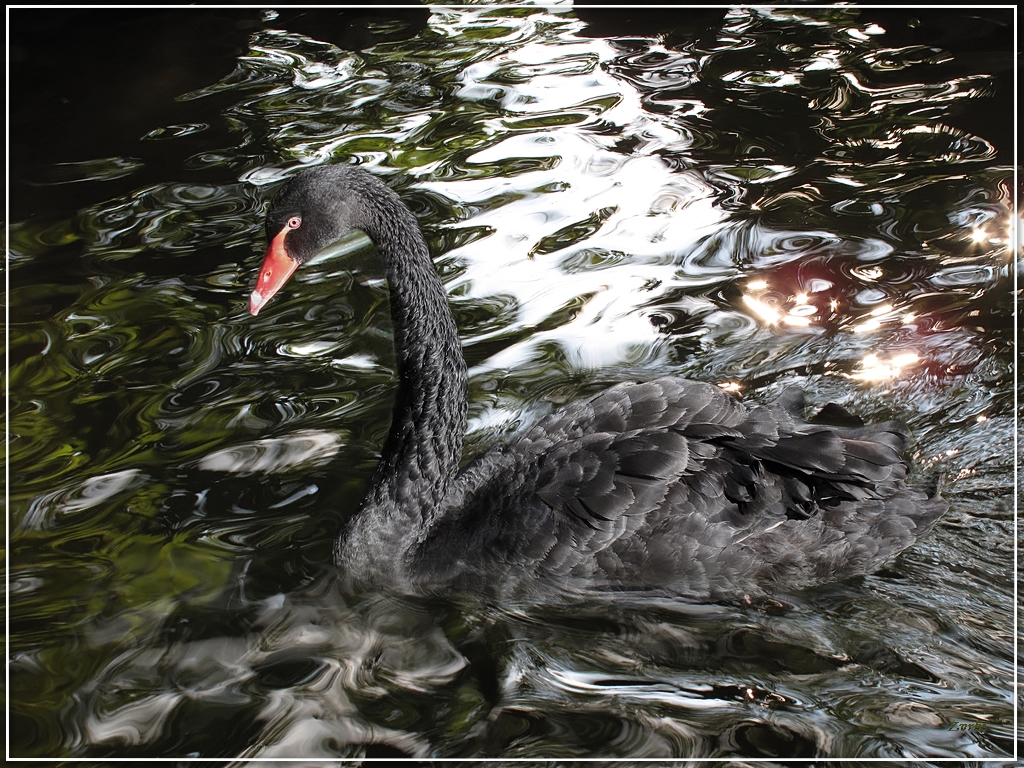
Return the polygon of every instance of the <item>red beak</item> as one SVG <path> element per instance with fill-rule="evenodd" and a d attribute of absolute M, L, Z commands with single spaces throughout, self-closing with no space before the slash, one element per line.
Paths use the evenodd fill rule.
<path fill-rule="evenodd" d="M 292 227 L 286 226 L 271 242 L 268 246 L 254 290 L 250 297 L 250 313 L 255 316 L 283 286 L 298 267 L 298 263 L 288 255 L 285 245 L 285 237 Z"/>

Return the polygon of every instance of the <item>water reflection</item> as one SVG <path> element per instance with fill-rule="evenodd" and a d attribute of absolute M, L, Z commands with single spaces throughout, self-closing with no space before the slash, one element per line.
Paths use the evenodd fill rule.
<path fill-rule="evenodd" d="M 433 7 L 428 22 L 402 34 L 370 25 L 368 44 L 338 48 L 328 36 L 257 24 L 231 75 L 178 95 L 189 113 L 153 113 L 131 142 L 32 170 L 32 179 L 74 199 L 74 216 L 54 204 L 10 228 L 11 741 L 16 756 L 431 757 L 943 757 L 973 759 L 1011 754 L 1013 640 L 1009 634 L 1013 407 L 1011 259 L 1016 240 L 1002 92 L 1006 69 L 989 20 L 962 12 L 914 9 L 916 22 L 868 8 L 687 9 L 679 25 L 632 16 L 603 37 L 565 8 Z M 338 594 L 329 568 L 331 539 L 362 496 L 389 423 L 394 376 L 386 286 L 370 252 L 311 267 L 265 316 L 247 318 L 244 307 L 262 246 L 262 212 L 276 184 L 306 165 L 352 160 L 365 164 L 400 190 L 424 225 L 458 320 L 472 373 L 470 456 L 566 401 L 619 381 L 678 372 L 761 401 L 792 383 L 870 418 L 897 416 L 913 426 L 916 476 L 942 478 L 954 509 L 935 533 L 879 575 L 755 606 L 690 606 L 656 595 L 620 595 L 574 606 L 571 616 L 542 606 L 437 605 Z"/>
<path fill-rule="evenodd" d="M 199 468 L 208 471 L 241 474 L 252 474 L 262 472 L 283 472 L 310 465 L 321 465 L 327 463 L 339 450 L 340 436 L 333 433 L 325 433 L 308 430 L 277 439 L 262 439 L 246 445 L 235 446 L 208 454 L 198 461 Z"/>

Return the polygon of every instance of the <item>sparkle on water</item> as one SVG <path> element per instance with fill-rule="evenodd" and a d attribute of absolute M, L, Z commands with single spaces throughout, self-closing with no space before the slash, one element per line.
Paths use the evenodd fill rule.
<path fill-rule="evenodd" d="M 25 28 L 12 10 L 12 98 L 12 210 L 19 211 L 9 229 L 10 746 L 15 757 L 386 757 L 1005 758 L 1013 753 L 1013 268 L 1012 159 L 999 137 L 1011 135 L 1012 13 L 938 9 L 758 8 L 625 11 L 511 6 L 436 7 L 352 17 L 361 51 L 336 48 L 325 23 L 342 12 L 317 10 L 321 33 L 292 31 L 304 15 L 227 9 L 170 10 L 141 26 L 104 16 L 103 32 L 145 57 L 165 50 L 146 37 L 168 33 L 177 67 L 200 41 L 241 29 L 242 52 L 220 73 L 184 91 L 172 74 L 113 59 L 103 97 L 90 100 L 77 128 L 31 121 L 75 99 L 49 87 L 47 59 L 25 59 L 26 34 L 45 36 L 47 56 L 82 50 L 53 87 L 95 62 L 92 47 L 52 44 L 53 24 Z M 917 436 L 908 454 L 917 483 L 941 482 L 952 509 L 933 533 L 879 574 L 753 605 L 690 605 L 660 594 L 582 595 L 571 608 L 341 595 L 329 566 L 332 537 L 360 502 L 388 427 L 395 381 L 386 285 L 372 253 L 357 243 L 302 270 L 255 319 L 246 310 L 264 244 L 262 212 L 280 182 L 309 165 L 357 161 L 395 186 L 422 223 L 449 293 L 471 371 L 467 459 L 568 401 L 616 383 L 674 373 L 714 383 L 746 399 L 765 402 L 795 384 L 818 406 L 831 400 L 868 419 L 902 418 Z M 53 131 L 52 163 L 23 151 L 29 126 Z"/>

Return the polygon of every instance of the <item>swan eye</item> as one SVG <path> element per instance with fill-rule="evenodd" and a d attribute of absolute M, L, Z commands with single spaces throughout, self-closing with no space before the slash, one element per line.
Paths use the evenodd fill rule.
<path fill-rule="evenodd" d="M 301 225 L 301 218 L 297 216 L 292 216 L 288 221 L 286 226 L 290 229 L 298 229 Z"/>

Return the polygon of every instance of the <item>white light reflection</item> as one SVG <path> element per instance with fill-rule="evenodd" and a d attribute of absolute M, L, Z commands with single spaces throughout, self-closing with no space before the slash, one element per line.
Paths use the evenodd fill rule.
<path fill-rule="evenodd" d="M 860 363 L 862 370 L 849 374 L 849 378 L 871 382 L 890 380 L 900 376 L 903 370 L 916 364 L 920 359 L 915 352 L 905 352 L 896 355 L 887 361 L 881 359 L 878 355 L 871 353 L 865 356 Z"/>
<path fill-rule="evenodd" d="M 315 430 L 301 430 L 292 434 L 276 438 L 266 438 L 214 451 L 201 458 L 196 464 L 201 470 L 242 475 L 261 473 L 281 473 L 303 465 L 320 466 L 326 463 L 341 449 L 341 437 L 334 433 Z"/>
<path fill-rule="evenodd" d="M 869 267 L 855 267 L 850 270 L 852 274 L 866 281 L 872 282 L 876 281 L 884 275 L 884 272 L 881 267 L 875 266 L 871 266 Z"/>
<path fill-rule="evenodd" d="M 785 325 L 793 327 L 805 328 L 812 325 L 812 319 L 817 316 L 818 311 L 817 307 L 809 303 L 809 298 L 807 292 L 801 292 L 783 301 L 776 301 L 779 297 L 772 295 L 773 300 L 783 308 L 780 310 L 753 294 L 768 290 L 768 281 L 761 279 L 752 279 L 746 283 L 745 288 L 751 293 L 745 293 L 742 297 L 743 302 L 760 320 L 769 325 Z"/>
<path fill-rule="evenodd" d="M 779 312 L 755 297 L 745 294 L 743 298 L 744 303 L 760 318 L 770 325 L 777 324 L 781 317 Z"/>
<path fill-rule="evenodd" d="M 853 331 L 856 333 L 863 333 L 878 330 L 881 326 L 881 320 L 875 318 L 871 318 L 853 327 Z"/>
<path fill-rule="evenodd" d="M 918 321 L 918 313 L 907 311 L 891 302 L 877 304 L 858 316 L 848 312 L 841 312 L 842 302 L 826 294 L 835 287 L 831 281 L 819 278 L 805 280 L 793 287 L 794 292 L 790 294 L 775 282 L 770 285 L 767 279 L 753 278 L 746 281 L 743 287 L 742 302 L 756 319 L 768 326 L 803 328 L 826 325 L 838 325 L 858 334 L 873 332 L 893 323 L 910 325 Z M 854 270 L 864 280 L 873 281 L 885 275 L 879 267 L 860 267 Z"/>

